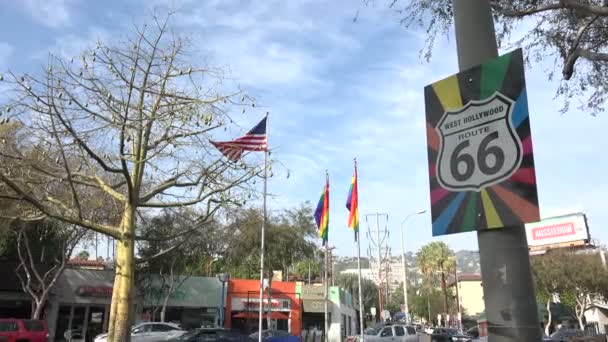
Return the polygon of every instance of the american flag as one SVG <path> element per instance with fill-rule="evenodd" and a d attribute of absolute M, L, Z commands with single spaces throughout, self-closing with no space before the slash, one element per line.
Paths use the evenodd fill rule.
<path fill-rule="evenodd" d="M 265 116 L 259 123 L 242 137 L 232 141 L 218 142 L 211 141 L 212 144 L 225 156 L 231 161 L 235 161 L 239 159 L 244 151 L 267 151 L 267 144 L 266 125 L 267 119 Z"/>

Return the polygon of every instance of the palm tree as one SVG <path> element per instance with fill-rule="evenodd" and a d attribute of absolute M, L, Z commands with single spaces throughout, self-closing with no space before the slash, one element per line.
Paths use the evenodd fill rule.
<path fill-rule="evenodd" d="M 417 254 L 417 258 L 418 266 L 422 274 L 424 274 L 430 283 L 434 283 L 435 276 L 439 274 L 441 281 L 441 288 L 444 295 L 444 313 L 449 313 L 449 307 L 446 274 L 450 274 L 455 265 L 455 256 L 453 251 L 443 242 L 431 242 L 420 249 Z"/>

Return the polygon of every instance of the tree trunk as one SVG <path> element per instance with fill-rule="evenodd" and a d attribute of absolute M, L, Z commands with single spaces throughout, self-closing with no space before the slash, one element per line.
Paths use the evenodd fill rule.
<path fill-rule="evenodd" d="M 577 315 L 578 323 L 579 321 L 579 326 L 580 330 L 584 331 L 585 326 L 584 328 L 583 317 L 585 315 L 581 314 L 579 315 Z"/>
<path fill-rule="evenodd" d="M 162 307 L 160 314 L 160 320 L 161 322 L 165 322 L 165 318 L 166 310 L 170 297 L 172 294 L 174 290 L 174 281 L 172 275 L 171 277 L 171 283 L 169 287 L 168 291 L 165 295 L 163 302 Z"/>
<path fill-rule="evenodd" d="M 130 337 L 131 315 L 133 300 L 134 278 L 134 230 L 135 226 L 134 217 L 135 211 L 133 207 L 127 205 L 123 214 L 123 219 L 121 223 L 121 227 L 123 235 L 117 242 L 117 252 L 115 277 L 109 324 L 108 329 L 108 341 L 115 342 L 130 342 Z"/>
<path fill-rule="evenodd" d="M 448 300 L 447 288 L 446 283 L 445 274 L 442 270 L 441 275 L 442 290 L 444 295 L 444 314 L 447 314 L 449 309 Z"/>
<path fill-rule="evenodd" d="M 165 322 L 165 320 L 166 310 L 170 294 L 167 294 L 165 298 L 163 304 L 160 314 L 160 320 L 161 322 Z"/>
<path fill-rule="evenodd" d="M 548 336 L 549 336 L 549 332 L 552 321 L 552 315 L 550 307 L 551 299 L 549 298 L 546 303 L 546 308 L 548 313 L 548 317 L 547 322 L 545 328 L 545 335 Z"/>
<path fill-rule="evenodd" d="M 587 299 L 585 295 L 584 294 L 582 299 L 576 298 L 577 303 L 575 307 L 575 312 L 579 325 L 580 330 L 584 330 L 584 325 L 583 320 L 585 309 L 586 309 Z"/>

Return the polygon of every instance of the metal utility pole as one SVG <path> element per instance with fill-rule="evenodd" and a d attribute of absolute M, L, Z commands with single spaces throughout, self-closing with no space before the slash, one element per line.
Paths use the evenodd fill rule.
<path fill-rule="evenodd" d="M 383 311 L 383 307 L 382 290 L 385 285 L 385 281 L 388 277 L 386 272 L 388 269 L 386 265 L 390 265 L 390 258 L 388 258 L 389 251 L 388 244 L 388 239 L 389 233 L 387 227 L 388 217 L 388 213 L 377 213 L 373 214 L 369 214 L 365 215 L 366 222 L 368 229 L 368 239 L 370 246 L 368 251 L 371 263 L 372 269 L 374 264 L 377 266 L 377 275 L 379 310 L 379 316 Z M 376 225 L 372 232 L 368 218 L 375 217 Z M 383 230 L 380 225 L 380 217 L 383 217 L 385 221 L 385 227 Z M 373 256 L 372 249 L 376 251 L 376 256 Z"/>
<path fill-rule="evenodd" d="M 407 294 L 407 270 L 408 270 L 405 257 L 405 245 L 404 234 L 405 224 L 407 220 L 416 215 L 420 215 L 426 213 L 426 210 L 421 210 L 407 215 L 401 223 L 401 237 L 402 257 L 403 273 L 402 277 L 403 285 L 404 307 L 404 313 L 406 317 L 406 323 L 410 322 L 408 301 Z"/>
<path fill-rule="evenodd" d="M 478 240 L 484 293 L 485 311 L 488 322 L 489 342 L 539 341 L 542 339 L 532 279 L 528 248 L 524 226 L 518 226 L 478 231 Z M 461 71 L 471 68 L 489 59 L 497 57 L 498 53 L 493 20 L 489 0 L 453 0 L 453 8 L 459 67 Z"/>
<path fill-rule="evenodd" d="M 459 286 L 458 275 L 457 266 L 457 262 L 455 259 L 454 271 L 456 294 L 457 313 L 458 329 L 462 329 L 461 322 L 462 318 L 460 301 L 459 292 Z"/>

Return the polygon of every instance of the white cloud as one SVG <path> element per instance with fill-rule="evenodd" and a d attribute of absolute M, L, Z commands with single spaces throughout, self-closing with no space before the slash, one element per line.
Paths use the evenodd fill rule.
<path fill-rule="evenodd" d="M 71 14 L 69 6 L 72 0 L 23 0 L 22 4 L 29 15 L 31 15 L 35 20 L 44 25 L 53 28 L 69 25 L 71 21 Z"/>

